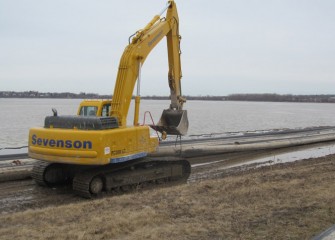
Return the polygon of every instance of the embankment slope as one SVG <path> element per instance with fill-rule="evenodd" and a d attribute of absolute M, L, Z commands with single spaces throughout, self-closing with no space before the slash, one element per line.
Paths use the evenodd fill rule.
<path fill-rule="evenodd" d="M 335 223 L 335 155 L 325 157 L 269 166 L 251 170 L 234 172 L 227 176 L 217 179 L 200 181 L 178 186 L 140 191 L 120 196 L 115 196 L 94 200 L 84 200 L 78 203 L 0 215 L 0 239 L 175 239 L 309 239 L 326 229 Z"/>

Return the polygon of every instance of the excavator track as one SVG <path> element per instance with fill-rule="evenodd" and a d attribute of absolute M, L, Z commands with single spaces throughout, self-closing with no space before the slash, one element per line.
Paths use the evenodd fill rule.
<path fill-rule="evenodd" d="M 43 186 L 48 186 L 48 185 L 44 178 L 44 174 L 47 167 L 52 164 L 44 161 L 38 161 L 34 164 L 31 175 L 32 177 L 38 185 Z"/>
<path fill-rule="evenodd" d="M 38 161 L 34 166 L 32 172 L 32 177 L 39 186 L 52 187 L 62 184 L 72 182 L 72 186 L 75 193 L 80 196 L 86 198 L 94 198 L 110 192 L 126 192 L 136 187 L 148 184 L 164 183 L 169 182 L 173 183 L 186 182 L 190 174 L 191 170 L 189 162 L 185 160 L 177 158 L 170 159 L 156 159 L 144 158 L 130 162 L 100 166 L 96 166 L 84 167 L 76 165 L 71 165 L 56 163 L 51 163 L 43 161 Z"/>
<path fill-rule="evenodd" d="M 188 161 L 184 160 L 165 161 L 157 160 L 159 161 L 146 160 L 124 167 L 113 168 L 113 166 L 106 168 L 99 167 L 94 169 L 88 169 L 77 174 L 76 175 L 73 180 L 73 188 L 76 194 L 85 198 L 90 198 L 97 197 L 105 193 L 116 191 L 117 192 L 124 192 L 146 183 L 169 182 L 175 182 L 186 181 L 190 174 L 190 165 Z"/>
<path fill-rule="evenodd" d="M 71 165 L 56 163 L 51 163 L 44 161 L 37 161 L 34 165 L 32 171 L 31 177 L 32 175 L 32 177 L 38 185 L 43 186 L 51 187 L 55 186 L 69 182 L 73 179 L 74 173 L 75 168 L 71 167 L 75 165 Z"/>

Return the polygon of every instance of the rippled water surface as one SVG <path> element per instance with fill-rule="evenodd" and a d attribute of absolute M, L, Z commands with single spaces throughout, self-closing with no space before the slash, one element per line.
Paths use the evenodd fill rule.
<path fill-rule="evenodd" d="M 289 128 L 299 128 L 315 126 L 335 126 L 335 104 L 309 103 L 281 103 L 259 102 L 242 102 L 220 101 L 188 101 L 185 105 L 185 109 L 188 110 L 188 116 L 190 124 L 188 135 L 196 135 L 213 133 L 234 132 L 272 129 Z M 0 99 L 0 107 L 1 111 L 0 120 L 0 148 L 7 147 L 14 147 L 27 145 L 28 131 L 30 127 L 39 126 L 43 126 L 45 116 L 52 115 L 51 108 L 56 108 L 59 115 L 71 115 L 76 114 L 77 108 L 81 100 L 75 99 Z M 143 114 L 145 110 L 151 112 L 155 122 L 158 122 L 163 109 L 169 108 L 169 101 L 161 100 L 142 100 L 141 105 L 140 122 L 143 123 Z M 131 125 L 133 116 L 133 107 L 131 107 L 128 117 L 128 124 Z M 152 122 L 147 121 L 148 124 Z"/>

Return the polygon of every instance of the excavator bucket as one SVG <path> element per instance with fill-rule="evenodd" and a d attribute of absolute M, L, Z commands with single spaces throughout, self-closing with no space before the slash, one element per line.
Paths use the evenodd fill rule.
<path fill-rule="evenodd" d="M 164 132 L 168 135 L 186 135 L 188 130 L 188 122 L 187 111 L 185 110 L 179 110 L 165 109 L 163 112 L 161 117 L 157 125 L 151 125 L 150 127 L 157 131 L 158 131 L 162 133 Z"/>

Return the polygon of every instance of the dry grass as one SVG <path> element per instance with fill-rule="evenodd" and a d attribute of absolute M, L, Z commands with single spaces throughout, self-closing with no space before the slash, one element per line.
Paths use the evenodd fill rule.
<path fill-rule="evenodd" d="M 308 239 L 335 223 L 335 156 L 257 169 L 214 180 L 210 180 L 179 186 L 139 192 L 121 196 L 110 197 L 103 199 L 84 201 L 78 204 L 70 204 L 56 207 L 33 210 L 0 216 L 0 239 L 158 239 Z"/>

